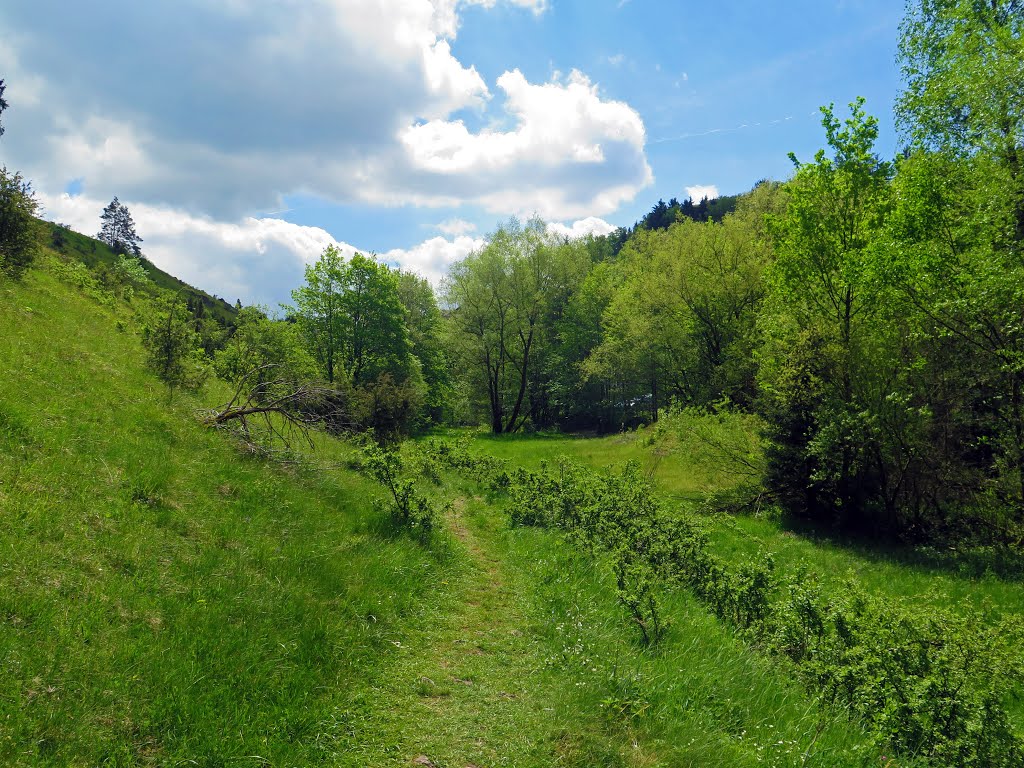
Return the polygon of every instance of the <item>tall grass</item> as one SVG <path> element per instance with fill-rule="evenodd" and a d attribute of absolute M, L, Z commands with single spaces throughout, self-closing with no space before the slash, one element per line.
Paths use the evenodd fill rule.
<path fill-rule="evenodd" d="M 200 425 L 193 414 L 202 402 L 182 396 L 169 408 L 162 387 L 143 369 L 130 306 L 100 303 L 43 270 L 31 270 L 20 285 L 0 284 L 0 735 L 0 764 L 224 764 L 228 762 L 303 765 L 332 760 L 344 741 L 336 713 L 350 707 L 350 697 L 376 676 L 444 592 L 453 565 L 444 554 L 388 530 L 364 500 L 374 492 L 370 483 L 344 470 L 280 464 L 243 454 L 232 441 Z M 347 450 L 323 439 L 324 463 L 341 463 Z"/>

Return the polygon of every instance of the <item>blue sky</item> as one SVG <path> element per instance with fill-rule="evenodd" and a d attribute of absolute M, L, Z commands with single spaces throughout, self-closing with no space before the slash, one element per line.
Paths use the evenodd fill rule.
<path fill-rule="evenodd" d="M 0 75 L 8 85 L 0 161 L 33 177 L 48 216 L 90 233 L 98 229 L 100 209 L 116 194 L 133 210 L 148 257 L 167 270 L 229 299 L 276 304 L 301 280 L 301 270 L 330 242 L 368 252 L 440 280 L 448 264 L 469 252 L 504 217 L 537 213 L 566 233 L 600 232 L 634 222 L 659 200 L 710 190 L 741 193 L 762 177 L 785 178 L 792 171 L 787 152 L 809 159 L 823 142 L 818 106 L 832 101 L 841 107 L 861 95 L 881 121 L 880 153 L 891 157 L 897 147 L 891 109 L 901 83 L 895 57 L 902 3 L 890 0 L 695 3 L 630 0 L 284 0 L 265 3 L 219 0 L 61 2 L 39 0 L 0 6 Z"/>

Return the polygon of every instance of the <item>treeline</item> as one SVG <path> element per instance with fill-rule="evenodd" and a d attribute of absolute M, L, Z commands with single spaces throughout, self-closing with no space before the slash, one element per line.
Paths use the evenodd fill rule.
<path fill-rule="evenodd" d="M 213 411 L 208 420 L 217 426 L 236 422 L 250 439 L 252 422 L 260 417 L 265 428 L 264 438 L 286 437 L 281 427 L 291 425 L 303 431 L 314 425 L 336 433 L 373 431 L 383 443 L 443 421 L 450 400 L 451 378 L 441 339 L 441 315 L 429 283 L 419 276 L 389 267 L 372 257 L 356 253 L 348 260 L 332 245 L 305 272 L 305 283 L 292 291 L 292 303 L 275 312 L 263 306 L 240 307 L 230 329 L 209 349 L 201 332 L 201 305 L 188 305 L 176 298 L 167 298 L 145 328 L 143 338 L 152 366 L 171 389 L 200 387 L 212 373 L 232 385 L 234 394 L 228 403 Z"/>
<path fill-rule="evenodd" d="M 907 147 L 893 162 L 875 154 L 878 126 L 858 99 L 845 121 L 823 108 L 826 149 L 805 163 L 794 157 L 795 174 L 784 183 L 761 182 L 718 221 L 683 219 L 665 229 L 637 227 L 617 253 L 600 240 L 560 242 L 537 221 L 500 227 L 482 250 L 454 266 L 444 289 L 449 343 L 466 408 L 500 432 L 539 428 L 611 430 L 653 419 L 666 404 L 755 412 L 764 423 L 767 491 L 789 512 L 840 526 L 912 539 L 968 537 L 1019 544 L 1024 533 L 1024 118 L 1024 16 L 1017 2 L 976 3 L 947 0 L 912 6 L 901 28 L 900 59 L 906 84 L 896 109 Z"/>

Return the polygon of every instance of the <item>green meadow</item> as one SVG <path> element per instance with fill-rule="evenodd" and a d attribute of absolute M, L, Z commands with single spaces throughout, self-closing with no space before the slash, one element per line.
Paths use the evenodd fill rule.
<path fill-rule="evenodd" d="M 100 765 L 577 766 L 834 766 L 915 765 L 913 755 L 894 761 L 861 722 L 798 683 L 788 664 L 763 654 L 683 589 L 666 597 L 669 631 L 656 647 L 644 648 L 616 598 L 607 567 L 555 531 L 510 527 L 503 498 L 451 472 L 431 478 L 414 472 L 418 443 L 406 444 L 414 483 L 443 514 L 429 537 L 411 536 L 386 515 L 380 486 L 355 471 L 356 447 L 319 432 L 310 446 L 266 452 L 202 423 L 202 413 L 231 395 L 213 380 L 202 395 L 169 391 L 145 367 L 138 331 L 142 303 L 97 298 L 51 253 L 19 281 L 0 287 L 0 357 L 5 371 L 0 396 L 0 660 L 0 763 L 14 765 Z M 898 550 L 816 536 L 764 515 L 705 515 L 713 552 L 732 562 L 769 549 L 783 572 L 803 568 L 837 589 L 854 580 L 872 593 L 946 606 L 962 601 L 1000 614 L 1019 611 L 1021 589 L 1013 563 L 929 550 Z M 681 441 L 642 431 L 597 438 L 544 434 L 496 438 L 477 431 L 447 430 L 432 437 L 471 438 L 474 449 L 533 470 L 567 455 L 600 471 L 637 461 L 669 503 L 699 510 L 705 492 L 728 490 L 737 480 L 722 466 Z"/>

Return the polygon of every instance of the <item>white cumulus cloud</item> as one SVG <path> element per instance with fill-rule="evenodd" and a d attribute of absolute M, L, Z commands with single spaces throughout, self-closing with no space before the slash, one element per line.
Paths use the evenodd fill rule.
<path fill-rule="evenodd" d="M 454 218 L 443 221 L 435 227 L 444 234 L 457 236 L 467 234 L 476 230 L 477 228 L 475 224 L 458 218 Z"/>
<path fill-rule="evenodd" d="M 393 249 L 380 255 L 383 260 L 419 274 L 427 278 L 436 289 L 445 276 L 450 266 L 486 244 L 485 239 L 466 236 L 458 236 L 451 240 L 440 237 L 432 238 L 409 249 Z"/>
<path fill-rule="evenodd" d="M 590 235 L 599 236 L 607 235 L 615 230 L 615 226 L 597 217 L 589 217 L 575 221 L 570 226 L 563 223 L 548 223 L 548 230 L 558 235 L 574 239 Z"/>
<path fill-rule="evenodd" d="M 697 203 L 703 198 L 714 199 L 720 196 L 717 186 L 713 185 L 693 185 L 685 188 L 689 197 Z"/>

